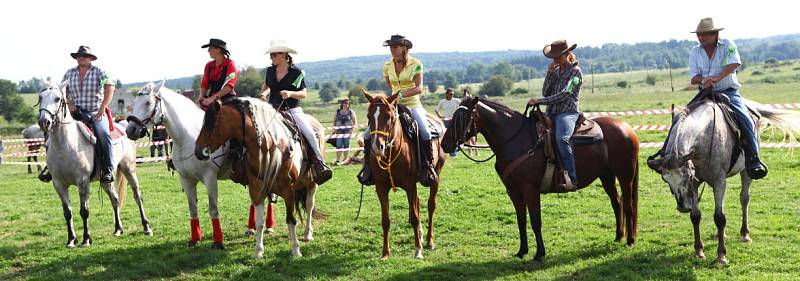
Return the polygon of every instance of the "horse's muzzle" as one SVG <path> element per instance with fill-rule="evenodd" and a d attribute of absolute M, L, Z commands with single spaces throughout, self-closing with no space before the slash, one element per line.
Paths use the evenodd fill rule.
<path fill-rule="evenodd" d="M 195 155 L 198 160 L 202 160 L 204 161 L 209 159 L 211 154 L 209 148 L 207 147 L 197 145 L 196 147 L 195 145 Z"/>
<path fill-rule="evenodd" d="M 147 128 L 134 123 L 129 123 L 129 125 L 127 129 L 126 130 L 127 137 L 132 140 L 137 140 L 145 136 L 147 132 Z"/>
<path fill-rule="evenodd" d="M 52 121 L 45 118 L 41 118 L 38 120 L 38 124 L 41 129 L 45 132 L 48 132 L 50 129 L 51 124 L 52 126 Z"/>

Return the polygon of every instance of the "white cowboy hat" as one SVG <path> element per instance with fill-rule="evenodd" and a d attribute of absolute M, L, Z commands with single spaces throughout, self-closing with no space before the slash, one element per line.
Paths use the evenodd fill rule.
<path fill-rule="evenodd" d="M 271 41 L 270 42 L 270 47 L 265 53 L 265 54 L 276 53 L 280 53 L 282 52 L 296 54 L 298 53 L 292 48 L 288 46 L 290 45 L 284 40 L 273 40 Z"/>
<path fill-rule="evenodd" d="M 697 26 L 696 30 L 690 33 L 700 33 L 717 32 L 722 30 L 725 28 L 717 27 L 715 26 L 712 18 L 704 18 L 703 17 Z"/>

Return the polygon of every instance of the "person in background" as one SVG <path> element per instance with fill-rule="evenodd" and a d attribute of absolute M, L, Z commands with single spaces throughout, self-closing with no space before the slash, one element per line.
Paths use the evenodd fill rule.
<path fill-rule="evenodd" d="M 357 126 L 357 120 L 355 112 L 350 107 L 349 98 L 340 99 L 340 106 L 335 113 L 333 127 L 340 127 L 334 130 L 335 134 L 348 135 L 347 137 L 340 137 L 336 139 L 336 161 L 334 165 L 345 164 L 342 162 L 348 162 L 350 142 L 351 136 L 349 136 L 353 131 L 354 127 Z"/>
<path fill-rule="evenodd" d="M 445 128 L 449 128 L 451 123 L 452 116 L 462 101 L 458 98 L 454 98 L 454 90 L 451 88 L 447 88 L 445 95 L 445 99 L 440 100 L 435 110 L 436 115 L 441 119 L 442 117 Z M 457 154 L 456 150 L 449 154 L 451 157 L 455 157 Z"/>

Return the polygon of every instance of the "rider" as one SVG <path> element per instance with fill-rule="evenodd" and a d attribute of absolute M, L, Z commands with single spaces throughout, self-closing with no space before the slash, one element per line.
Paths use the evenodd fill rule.
<path fill-rule="evenodd" d="M 110 125 L 106 111 L 114 93 L 115 83 L 104 70 L 92 65 L 92 61 L 97 59 L 88 46 L 80 46 L 77 52 L 69 54 L 79 63 L 77 67 L 69 69 L 63 77 L 62 81 L 69 81 L 66 88 L 67 96 L 67 105 L 73 116 L 92 126 L 96 138 L 95 151 L 100 154 L 100 182 L 109 183 L 115 181 L 112 172 L 114 168 L 112 163 L 113 155 L 113 149 L 111 144 Z"/>
<path fill-rule="evenodd" d="M 300 105 L 300 100 L 306 98 L 307 94 L 304 78 L 304 72 L 294 65 L 291 54 L 298 54 L 295 50 L 289 47 L 286 41 L 280 40 L 270 41 L 270 47 L 266 52 L 270 57 L 272 65 L 267 68 L 265 82 L 262 86 L 262 98 L 266 98 L 269 103 L 277 110 L 287 110 L 291 115 L 313 153 L 312 157 L 313 165 L 312 171 L 316 183 L 320 185 L 332 178 L 332 171 L 325 163 L 313 130 Z"/>
<path fill-rule="evenodd" d="M 206 63 L 201 81 L 201 88 L 200 97 L 198 102 L 205 111 L 209 105 L 217 100 L 223 101 L 236 96 L 234 87 L 238 79 L 238 75 L 236 67 L 234 63 L 230 58 L 230 53 L 227 49 L 225 41 L 211 38 L 208 44 L 201 46 L 201 48 L 208 48 L 208 52 L 212 60 Z"/>
<path fill-rule="evenodd" d="M 759 150 L 753 122 L 738 90 L 741 85 L 737 79 L 736 71 L 741 65 L 741 61 L 737 47 L 732 40 L 719 39 L 719 32 L 725 28 L 715 27 L 712 18 L 703 18 L 692 33 L 696 33 L 699 43 L 691 49 L 689 58 L 690 62 L 689 73 L 692 85 L 700 85 L 701 89 L 699 95 L 705 89 L 710 89 L 716 93 L 720 93 L 728 97 L 735 117 L 742 134 L 745 163 L 748 175 L 752 179 L 760 179 L 766 176 L 768 172 L 767 166 L 759 160 Z M 663 155 L 663 148 L 649 158 L 648 165 L 654 167 L 657 162 L 656 158 Z"/>
<path fill-rule="evenodd" d="M 527 104 L 531 106 L 541 104 L 547 105 L 547 113 L 550 117 L 555 127 L 555 139 L 564 168 L 568 173 L 571 183 L 564 184 L 562 188 L 569 190 L 578 185 L 576 171 L 574 155 L 570 140 L 580 113 L 579 108 L 579 99 L 582 82 L 582 74 L 575 55 L 572 50 L 576 48 L 576 44 L 568 45 L 566 40 L 557 40 L 544 47 L 543 52 L 545 56 L 554 60 L 548 67 L 542 91 L 544 97 L 540 99 L 531 98 Z"/>
<path fill-rule="evenodd" d="M 423 82 L 423 65 L 421 61 L 409 55 L 409 51 L 413 46 L 412 42 L 401 35 L 392 35 L 389 40 L 384 40 L 383 47 L 390 47 L 392 58 L 383 65 L 383 74 L 388 87 L 392 93 L 400 94 L 399 104 L 406 106 L 410 109 L 413 117 L 418 125 L 420 141 L 419 145 L 423 164 L 420 170 L 420 183 L 426 187 L 436 182 L 437 176 L 433 166 L 433 147 L 431 143 L 431 134 L 427 125 L 427 111 L 423 108 L 420 98 Z M 364 167 L 358 178 L 359 182 L 365 185 L 373 184 L 372 175 L 366 160 L 364 162 Z M 365 158 L 369 154 L 370 144 L 367 138 L 365 145 Z"/>

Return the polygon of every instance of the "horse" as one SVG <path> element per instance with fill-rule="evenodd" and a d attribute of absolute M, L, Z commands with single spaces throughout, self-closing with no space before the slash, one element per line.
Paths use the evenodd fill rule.
<path fill-rule="evenodd" d="M 541 187 L 545 172 L 546 162 L 543 148 L 538 145 L 543 139 L 532 130 L 540 120 L 531 119 L 499 103 L 476 97 L 465 97 L 453 117 L 451 126 L 444 135 L 442 145 L 445 152 L 453 152 L 467 139 L 481 133 L 496 156 L 495 170 L 500 176 L 515 209 L 520 240 L 519 251 L 514 255 L 522 259 L 528 252 L 526 211 L 529 215 L 536 241 L 536 252 L 532 262 L 536 264 L 542 263 L 546 253 L 541 231 L 541 194 L 551 193 L 550 188 L 542 191 Z M 574 147 L 578 180 L 577 189 L 582 189 L 599 178 L 612 206 L 616 221 L 616 242 L 625 237 L 628 248 L 634 245 L 637 233 L 638 199 L 638 164 L 639 140 L 631 126 L 624 122 L 613 118 L 601 117 L 593 119 L 602 129 L 604 140 L 593 144 Z M 616 179 L 620 183 L 621 200 L 615 184 Z"/>
<path fill-rule="evenodd" d="M 664 157 L 653 164 L 655 170 L 660 173 L 663 181 L 667 183 L 676 200 L 678 212 L 689 213 L 693 225 L 695 257 L 705 259 L 703 242 L 700 235 L 701 212 L 699 206 L 700 197 L 698 191 L 700 185 L 704 182 L 711 186 L 715 202 L 714 219 L 717 230 L 715 237 L 718 241 L 717 256 L 714 262 L 719 265 L 727 264 L 725 237 L 726 218 L 723 205 L 726 188 L 726 178 L 739 174 L 741 179 L 740 201 L 742 210 L 741 241 L 748 243 L 752 241 L 749 234 L 748 215 L 751 179 L 745 170 L 745 158 L 742 152 L 733 158 L 734 149 L 742 149 L 737 147 L 738 135 L 725 121 L 722 108 L 711 100 L 705 100 L 675 114 L 672 132 L 668 137 Z M 754 102 L 745 100 L 748 107 L 761 115 L 756 121 L 756 138 L 770 125 L 782 131 L 787 136 L 794 138 L 800 133 L 800 113 L 791 111 L 766 108 Z"/>
<path fill-rule="evenodd" d="M 312 223 L 315 213 L 315 197 L 317 186 L 312 177 L 308 162 L 304 161 L 302 146 L 286 123 L 282 115 L 263 100 L 248 97 L 234 99 L 223 104 L 213 103 L 205 114 L 202 129 L 196 140 L 195 154 L 198 159 L 205 160 L 231 139 L 245 146 L 245 171 L 251 203 L 256 207 L 256 239 L 255 256 L 259 258 L 263 256 L 264 248 L 263 244 L 264 204 L 267 197 L 273 194 L 284 198 L 286 209 L 286 220 L 293 256 L 298 257 L 302 256 L 296 231 L 297 222 L 295 212 L 302 218 L 303 208 L 307 214 L 307 220 L 302 241 L 313 241 L 313 227 Z M 319 122 L 310 122 L 316 126 L 321 126 Z M 324 131 L 319 137 L 324 140 Z"/>
<path fill-rule="evenodd" d="M 33 125 L 29 126 L 22 130 L 21 134 L 25 140 L 25 144 L 27 147 L 29 155 L 27 157 L 27 162 L 38 162 L 38 154 L 43 143 L 42 139 L 44 139 L 44 133 L 41 129 L 37 123 Z M 27 170 L 28 174 L 32 174 L 32 169 L 31 164 L 27 165 Z M 41 171 L 42 168 L 41 165 L 37 164 L 37 171 Z M 29 139 L 37 139 L 39 140 L 32 141 Z"/>
<path fill-rule="evenodd" d="M 80 197 L 80 212 L 83 222 L 83 238 L 81 246 L 85 247 L 91 245 L 92 241 L 89 229 L 89 204 L 90 182 L 98 180 L 93 175 L 95 152 L 95 146 L 80 131 L 83 124 L 76 121 L 68 111 L 67 106 L 67 98 L 62 88 L 67 83 L 57 84 L 51 82 L 39 92 L 39 125 L 49 136 L 47 143 L 47 166 L 52 176 L 54 186 L 60 198 L 67 227 L 68 235 L 66 248 L 74 248 L 76 235 L 73 229 L 72 214 L 68 189 L 72 185 L 77 185 Z M 113 236 L 119 236 L 124 232 L 120 216 L 120 207 L 124 203 L 126 179 L 130 186 L 139 209 L 141 222 L 145 235 L 153 235 L 143 205 L 138 178 L 136 172 L 135 143 L 125 138 L 113 141 L 113 160 L 115 176 L 117 187 L 113 188 L 111 183 L 99 183 L 110 199 L 114 217 L 115 229 Z"/>
<path fill-rule="evenodd" d="M 368 111 L 368 125 L 371 142 L 371 153 L 364 156 L 364 161 L 368 161 L 374 178 L 376 192 L 380 202 L 381 208 L 383 235 L 383 252 L 381 260 L 386 260 L 390 257 L 389 236 L 390 221 L 389 214 L 389 190 L 398 187 L 406 191 L 409 208 L 409 221 L 413 228 L 415 239 L 415 258 L 422 259 L 422 235 L 420 221 L 420 206 L 416 183 L 419 166 L 416 160 L 416 147 L 403 131 L 397 107 L 398 95 L 393 95 L 388 98 L 382 95 L 373 95 L 362 91 L 369 102 Z M 433 230 L 433 219 L 436 208 L 436 197 L 439 187 L 439 177 L 431 186 L 427 204 L 428 208 L 428 226 L 426 238 L 426 247 L 431 250 L 435 248 Z M 438 176 L 445 163 L 445 155 L 437 138 L 431 142 L 434 146 L 434 168 Z M 443 123 L 438 118 L 428 114 L 428 119 L 440 132 L 444 131 Z"/>
<path fill-rule="evenodd" d="M 206 188 L 208 196 L 208 211 L 212 221 L 213 237 L 212 249 L 224 249 L 224 236 L 219 222 L 218 199 L 218 180 L 224 180 L 229 179 L 232 164 L 232 160 L 228 155 L 228 147 L 212 155 L 213 161 L 201 161 L 194 157 L 195 140 L 200 133 L 204 112 L 191 100 L 162 85 L 157 86 L 153 83 L 148 83 L 137 93 L 132 104 L 133 109 L 132 115 L 128 116 L 128 126 L 126 133 L 131 140 L 136 140 L 145 136 L 149 129 L 157 124 L 163 125 L 172 139 L 174 145 L 171 160 L 180 177 L 179 181 L 188 200 L 190 221 L 190 239 L 187 246 L 192 247 L 197 245 L 203 236 L 199 221 L 197 207 L 197 183 L 201 181 Z M 248 223 L 248 228 L 245 232 L 246 237 L 255 233 L 255 207 L 251 205 Z M 270 203 L 268 210 L 267 228 L 270 233 L 275 224 L 273 208 Z"/>

